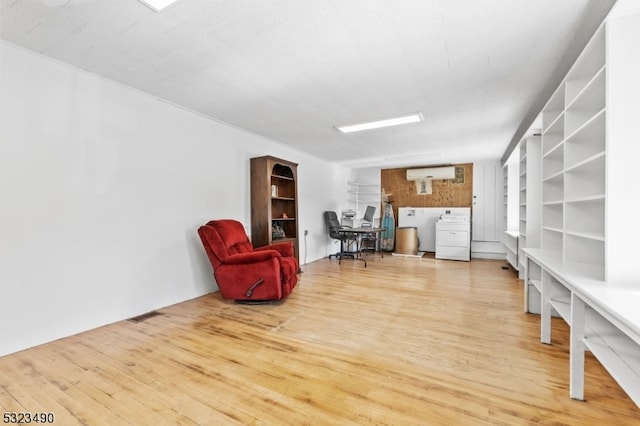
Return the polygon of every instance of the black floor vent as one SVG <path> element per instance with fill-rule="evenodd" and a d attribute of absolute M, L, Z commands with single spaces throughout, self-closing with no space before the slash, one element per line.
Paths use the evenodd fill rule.
<path fill-rule="evenodd" d="M 162 313 L 156 311 L 152 311 L 135 317 L 129 318 L 128 321 L 136 323 L 142 322 L 153 317 L 163 315 Z"/>

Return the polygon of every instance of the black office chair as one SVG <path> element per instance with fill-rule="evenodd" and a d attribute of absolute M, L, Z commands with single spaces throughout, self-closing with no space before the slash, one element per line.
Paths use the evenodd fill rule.
<path fill-rule="evenodd" d="M 340 251 L 337 253 L 329 255 L 330 260 L 332 256 L 338 258 L 340 264 L 341 259 L 345 257 L 354 258 L 354 254 L 345 251 L 345 244 L 349 249 L 357 239 L 357 235 L 353 233 L 348 232 L 349 227 L 340 225 L 336 212 L 332 211 L 324 211 L 324 220 L 330 236 L 333 239 L 340 241 Z"/>

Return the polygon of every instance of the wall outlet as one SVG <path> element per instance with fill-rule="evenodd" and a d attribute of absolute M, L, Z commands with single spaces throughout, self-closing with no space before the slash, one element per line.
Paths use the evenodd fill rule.
<path fill-rule="evenodd" d="M 304 236 L 307 236 L 308 234 L 308 230 L 304 230 Z"/>

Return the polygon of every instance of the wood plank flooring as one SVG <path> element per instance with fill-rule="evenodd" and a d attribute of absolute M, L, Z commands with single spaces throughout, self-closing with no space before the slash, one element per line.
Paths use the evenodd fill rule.
<path fill-rule="evenodd" d="M 321 260 L 305 266 L 296 290 L 284 303 L 258 306 L 241 305 L 221 300 L 218 292 L 159 310 L 160 314 L 138 323 L 124 321 L 0 358 L 0 412 L 54 412 L 57 425 L 232 425 L 236 424 L 293 425 L 507 425 L 530 424 L 579 425 L 640 424 L 640 411 L 592 356 L 586 358 L 585 402 L 572 400 L 568 397 L 568 327 L 560 320 L 553 319 L 552 346 L 539 343 L 539 317 L 522 312 L 522 285 L 513 271 L 501 269 L 505 261 L 477 260 L 466 262 L 369 255 L 367 268 L 360 262 Z"/>

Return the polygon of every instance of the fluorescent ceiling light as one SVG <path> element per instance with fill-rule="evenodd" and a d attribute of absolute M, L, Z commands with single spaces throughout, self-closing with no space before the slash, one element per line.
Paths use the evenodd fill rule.
<path fill-rule="evenodd" d="M 422 114 L 419 113 L 409 115 L 395 118 L 376 121 L 352 125 L 342 126 L 336 126 L 336 129 L 343 133 L 347 133 L 360 131 L 406 124 L 419 122 L 423 120 Z"/>
<path fill-rule="evenodd" d="M 178 0 L 138 0 L 142 3 L 157 12 L 176 2 Z"/>

